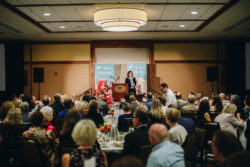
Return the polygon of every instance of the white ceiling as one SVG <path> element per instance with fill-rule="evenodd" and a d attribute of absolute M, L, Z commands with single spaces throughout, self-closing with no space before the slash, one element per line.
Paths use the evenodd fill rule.
<path fill-rule="evenodd" d="M 139 39 L 162 40 L 215 40 L 238 39 L 250 39 L 250 11 L 249 13 L 250 4 L 250 0 L 241 0 L 225 11 L 222 8 L 233 2 L 229 0 L 101 0 L 20 0 L 7 0 L 5 1 L 0 1 L 0 40 L 14 40 L 37 41 L 75 41 L 98 40 L 118 40 Z M 148 15 L 148 21 L 146 25 L 141 27 L 138 32 L 103 32 L 100 27 L 95 26 L 93 22 L 93 15 L 94 11 L 99 9 L 117 7 L 141 8 L 146 11 Z M 198 11 L 198 15 L 191 15 L 189 11 Z M 52 13 L 49 17 L 42 16 L 46 12 Z M 180 24 L 185 24 L 184 28 L 179 27 Z M 63 25 L 64 29 L 58 28 Z M 218 16 L 215 18 L 216 12 Z"/>

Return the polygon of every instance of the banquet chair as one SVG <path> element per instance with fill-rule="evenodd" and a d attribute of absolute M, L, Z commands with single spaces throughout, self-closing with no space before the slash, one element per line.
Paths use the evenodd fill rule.
<path fill-rule="evenodd" d="M 183 111 L 182 109 L 181 114 L 181 116 L 184 117 L 191 118 L 194 122 L 196 119 L 196 112 L 192 111 Z"/>
<path fill-rule="evenodd" d="M 21 137 L 19 143 L 19 149 L 21 161 L 21 166 L 29 166 L 27 167 L 37 166 L 39 167 L 48 166 L 48 164 L 46 164 L 46 162 L 41 150 L 39 143 L 36 140 L 23 137 Z"/>
<path fill-rule="evenodd" d="M 126 132 L 130 130 L 128 129 L 131 127 L 133 127 L 133 118 L 125 118 L 125 130 Z"/>
<path fill-rule="evenodd" d="M 143 162 L 145 165 L 147 162 L 147 160 L 149 156 L 152 151 L 153 145 L 142 145 L 140 149 L 140 158 Z"/>

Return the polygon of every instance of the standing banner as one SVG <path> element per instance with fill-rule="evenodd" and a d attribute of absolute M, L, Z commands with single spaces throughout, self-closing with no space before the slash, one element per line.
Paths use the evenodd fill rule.
<path fill-rule="evenodd" d="M 95 84 L 96 96 L 97 98 L 101 91 L 101 93 L 104 94 L 105 99 L 107 99 L 109 104 L 112 104 L 112 85 L 114 77 L 114 64 L 95 64 Z"/>
<path fill-rule="evenodd" d="M 137 81 L 136 90 L 136 94 L 138 95 L 145 94 L 147 90 L 147 63 L 128 63 L 127 66 L 127 71 L 131 71 L 133 72 L 133 76 L 135 77 Z"/>

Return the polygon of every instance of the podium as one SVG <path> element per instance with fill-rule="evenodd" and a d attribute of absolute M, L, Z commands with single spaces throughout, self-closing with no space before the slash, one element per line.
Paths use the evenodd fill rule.
<path fill-rule="evenodd" d="M 114 102 L 120 102 L 121 98 L 124 98 L 124 96 L 127 92 L 128 94 L 128 84 L 123 84 L 117 83 L 119 84 L 112 84 L 112 93 L 114 100 Z"/>

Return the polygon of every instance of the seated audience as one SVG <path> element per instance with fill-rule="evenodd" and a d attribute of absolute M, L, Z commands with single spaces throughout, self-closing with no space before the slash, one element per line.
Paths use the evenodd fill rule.
<path fill-rule="evenodd" d="M 131 105 L 129 103 L 125 102 L 124 104 L 123 102 L 122 108 L 124 112 L 124 114 L 120 115 L 118 118 L 118 130 L 124 132 L 126 131 L 126 118 L 132 118 L 133 116 L 132 112 L 130 111 L 131 107 Z"/>
<path fill-rule="evenodd" d="M 147 100 L 146 105 L 148 109 L 149 110 L 150 110 L 152 105 L 153 99 L 153 94 L 150 92 L 148 92 L 147 95 Z"/>
<path fill-rule="evenodd" d="M 150 143 L 154 146 L 150 155 L 147 162 L 147 167 L 185 167 L 184 154 L 184 152 L 182 148 L 178 145 L 169 141 L 168 138 L 168 132 L 166 126 L 159 124 L 156 123 L 151 126 L 149 130 L 149 137 Z"/>
<path fill-rule="evenodd" d="M 53 108 L 53 111 L 54 115 L 58 115 L 58 113 L 64 110 L 65 110 L 65 109 L 62 102 L 61 101 L 61 95 L 58 93 L 57 92 L 54 96 L 54 103 L 53 103 L 49 106 Z"/>
<path fill-rule="evenodd" d="M 13 108 L 15 107 L 11 108 L 8 112 L 7 115 L 3 121 L 4 124 L 15 125 L 24 123 L 22 121 L 21 114 L 21 110 L 18 108 Z"/>
<path fill-rule="evenodd" d="M 183 106 L 181 110 L 186 111 L 192 111 L 196 112 L 198 109 L 198 108 L 195 104 L 194 106 L 195 100 L 195 96 L 193 95 L 189 95 L 188 98 L 188 104 L 184 106 Z"/>
<path fill-rule="evenodd" d="M 52 108 L 48 106 L 43 106 L 45 107 L 42 107 L 40 111 L 41 111 L 44 117 L 44 126 L 47 130 L 47 134 L 48 133 L 54 138 L 56 138 L 57 134 L 57 131 L 54 125 L 51 124 L 51 122 L 53 118 L 53 110 Z"/>
<path fill-rule="evenodd" d="M 69 154 L 64 154 L 62 157 L 62 166 L 65 167 L 71 167 L 98 166 L 102 167 L 103 166 L 108 167 L 107 160 L 105 153 L 100 151 L 101 150 L 94 150 L 93 146 L 95 143 L 97 135 L 97 132 L 95 123 L 91 120 L 86 119 L 78 122 L 75 126 L 72 133 L 72 137 L 75 142 L 78 146 L 79 147 Z"/>
<path fill-rule="evenodd" d="M 116 159 L 111 165 L 111 167 L 143 167 L 145 166 L 141 160 L 133 156 L 123 156 L 123 157 Z"/>
<path fill-rule="evenodd" d="M 188 104 L 188 102 L 187 101 L 182 99 L 182 96 L 180 92 L 178 92 L 176 93 L 177 105 L 177 109 L 181 110 L 182 107 Z"/>
<path fill-rule="evenodd" d="M 220 163 L 221 167 L 227 167 L 227 161 L 230 155 L 231 155 L 235 152 L 243 150 L 243 148 L 241 144 L 233 134 L 229 132 L 225 131 L 216 131 L 212 140 L 212 151 L 217 161 Z"/>
<path fill-rule="evenodd" d="M 43 106 L 48 106 L 50 102 L 50 97 L 49 97 L 46 95 L 44 95 L 42 100 Z"/>
<path fill-rule="evenodd" d="M 241 118 L 244 120 L 246 120 L 246 116 L 245 116 L 243 107 L 241 103 L 240 97 L 237 95 L 234 94 L 230 96 L 230 102 L 231 104 L 235 104 L 237 108 L 237 111 L 235 112 L 235 116 L 239 113 Z"/>
<path fill-rule="evenodd" d="M 222 111 L 223 107 L 221 99 L 217 96 L 214 96 L 212 101 L 212 105 L 210 107 L 210 111 L 212 111 L 220 113 Z"/>
<path fill-rule="evenodd" d="M 222 113 L 217 116 L 214 121 L 219 123 L 220 124 L 220 128 L 221 130 L 228 131 L 235 135 L 237 138 L 237 128 L 243 129 L 244 127 L 244 123 L 242 119 L 241 121 L 240 114 L 237 114 L 237 119 L 234 115 L 237 109 L 236 105 L 232 104 L 228 104 L 223 108 Z"/>
<path fill-rule="evenodd" d="M 225 93 L 220 93 L 219 96 L 222 102 L 223 107 L 228 104 L 229 104 L 229 100 L 227 100 L 226 95 Z"/>
<path fill-rule="evenodd" d="M 17 98 L 16 98 L 14 102 L 13 100 L 14 107 L 16 108 L 20 108 L 22 101 L 21 99 Z"/>
<path fill-rule="evenodd" d="M 98 104 L 96 100 L 92 100 L 89 102 L 89 106 L 87 115 L 84 117 L 90 119 L 94 121 L 97 127 L 100 127 L 104 122 L 103 118 L 99 112 L 98 114 Z"/>
<path fill-rule="evenodd" d="M 147 125 L 148 121 L 148 111 L 146 106 L 144 105 L 138 105 L 138 106 L 133 116 L 133 125 L 135 129 L 135 131 L 130 133 L 125 136 L 125 140 L 124 145 L 123 154 L 128 155 L 133 155 L 139 157 L 141 145 L 147 145 L 149 144 L 148 135 L 148 129 Z"/>
<path fill-rule="evenodd" d="M 64 110 L 60 112 L 59 111 L 58 117 L 60 118 L 64 118 L 66 114 L 73 106 L 73 104 L 72 99 L 65 99 L 64 102 L 64 106 L 65 110 Z"/>
<path fill-rule="evenodd" d="M 197 112 L 196 123 L 197 127 L 202 128 L 203 128 L 203 123 L 206 122 L 211 122 L 210 113 L 209 115 L 210 111 L 210 107 L 209 102 L 208 100 L 202 100 L 199 104 L 199 108 Z"/>
<path fill-rule="evenodd" d="M 165 106 L 167 100 L 165 96 L 160 96 L 157 98 L 160 102 L 162 107 L 163 115 L 166 115 L 166 112 L 167 106 Z"/>
<path fill-rule="evenodd" d="M 43 153 L 46 159 L 44 160 L 48 163 L 52 162 L 54 159 L 55 154 L 54 141 L 46 132 L 46 129 L 42 127 L 44 120 L 43 114 L 39 111 L 35 111 L 31 116 L 31 121 L 32 127 L 31 127 L 26 131 L 23 134 L 23 136 L 29 138 L 37 140 L 40 145 L 42 153 Z"/>
<path fill-rule="evenodd" d="M 170 126 L 170 130 L 168 132 L 169 139 L 170 141 L 175 143 L 179 145 L 182 145 L 185 141 L 187 134 L 187 132 L 184 127 L 178 124 L 177 122 L 180 116 L 180 111 L 178 109 L 174 108 L 168 108 L 166 111 L 166 123 Z"/>
<path fill-rule="evenodd" d="M 194 134 L 195 130 L 195 124 L 193 120 L 193 119 L 185 117 L 180 116 L 177 122 L 177 123 L 185 128 L 188 134 L 189 135 Z"/>
<path fill-rule="evenodd" d="M 197 92 L 195 96 L 196 96 L 196 98 L 195 105 L 199 105 L 200 102 L 204 100 L 203 97 L 204 99 L 203 94 L 203 92 L 199 91 L 200 92 Z"/>
<path fill-rule="evenodd" d="M 13 103 L 10 101 L 6 101 L 1 105 L 0 112 L 0 120 L 2 120 L 3 121 L 7 114 L 10 109 L 14 107 Z"/>
<path fill-rule="evenodd" d="M 250 163 L 250 152 L 248 151 L 239 151 L 237 152 L 232 154 L 228 159 L 227 167 L 249 167 Z"/>
<path fill-rule="evenodd" d="M 109 106 L 107 102 L 104 98 L 104 95 L 102 94 L 98 96 L 98 101 L 97 99 L 98 105 L 99 113 L 103 115 L 103 116 L 107 115 L 107 114 L 109 110 Z"/>
<path fill-rule="evenodd" d="M 136 97 L 134 95 L 130 95 L 129 100 L 130 106 L 131 104 L 131 109 L 130 110 L 132 114 L 134 113 L 138 105 L 137 100 L 136 102 Z"/>
<path fill-rule="evenodd" d="M 88 108 L 89 106 L 88 102 L 84 101 L 82 101 L 78 102 L 75 106 L 76 112 L 77 110 L 80 114 L 81 115 L 81 119 L 82 119 L 86 116 L 88 112 Z"/>
<path fill-rule="evenodd" d="M 67 146 L 72 146 L 76 145 L 74 141 L 73 140 L 71 135 L 74 127 L 77 122 L 81 120 L 79 112 L 74 110 L 69 110 L 71 111 L 68 111 L 65 117 L 65 119 L 63 123 L 62 129 L 59 136 L 59 145 L 60 147 Z"/>
<path fill-rule="evenodd" d="M 26 102 L 22 102 L 20 106 L 22 120 L 24 123 L 29 122 L 29 117 L 28 119 L 29 111 L 29 104 L 25 101 Z"/>
<path fill-rule="evenodd" d="M 150 108 L 149 114 L 149 118 L 151 122 L 151 124 L 156 123 L 162 123 L 162 118 L 164 114 L 163 113 L 161 104 L 159 100 L 158 99 L 154 99 L 152 103 L 151 110 Z"/>
<path fill-rule="evenodd" d="M 246 119 L 249 119 L 250 117 L 250 95 L 247 95 L 245 98 L 244 103 L 245 107 L 244 108 L 244 112 Z"/>

